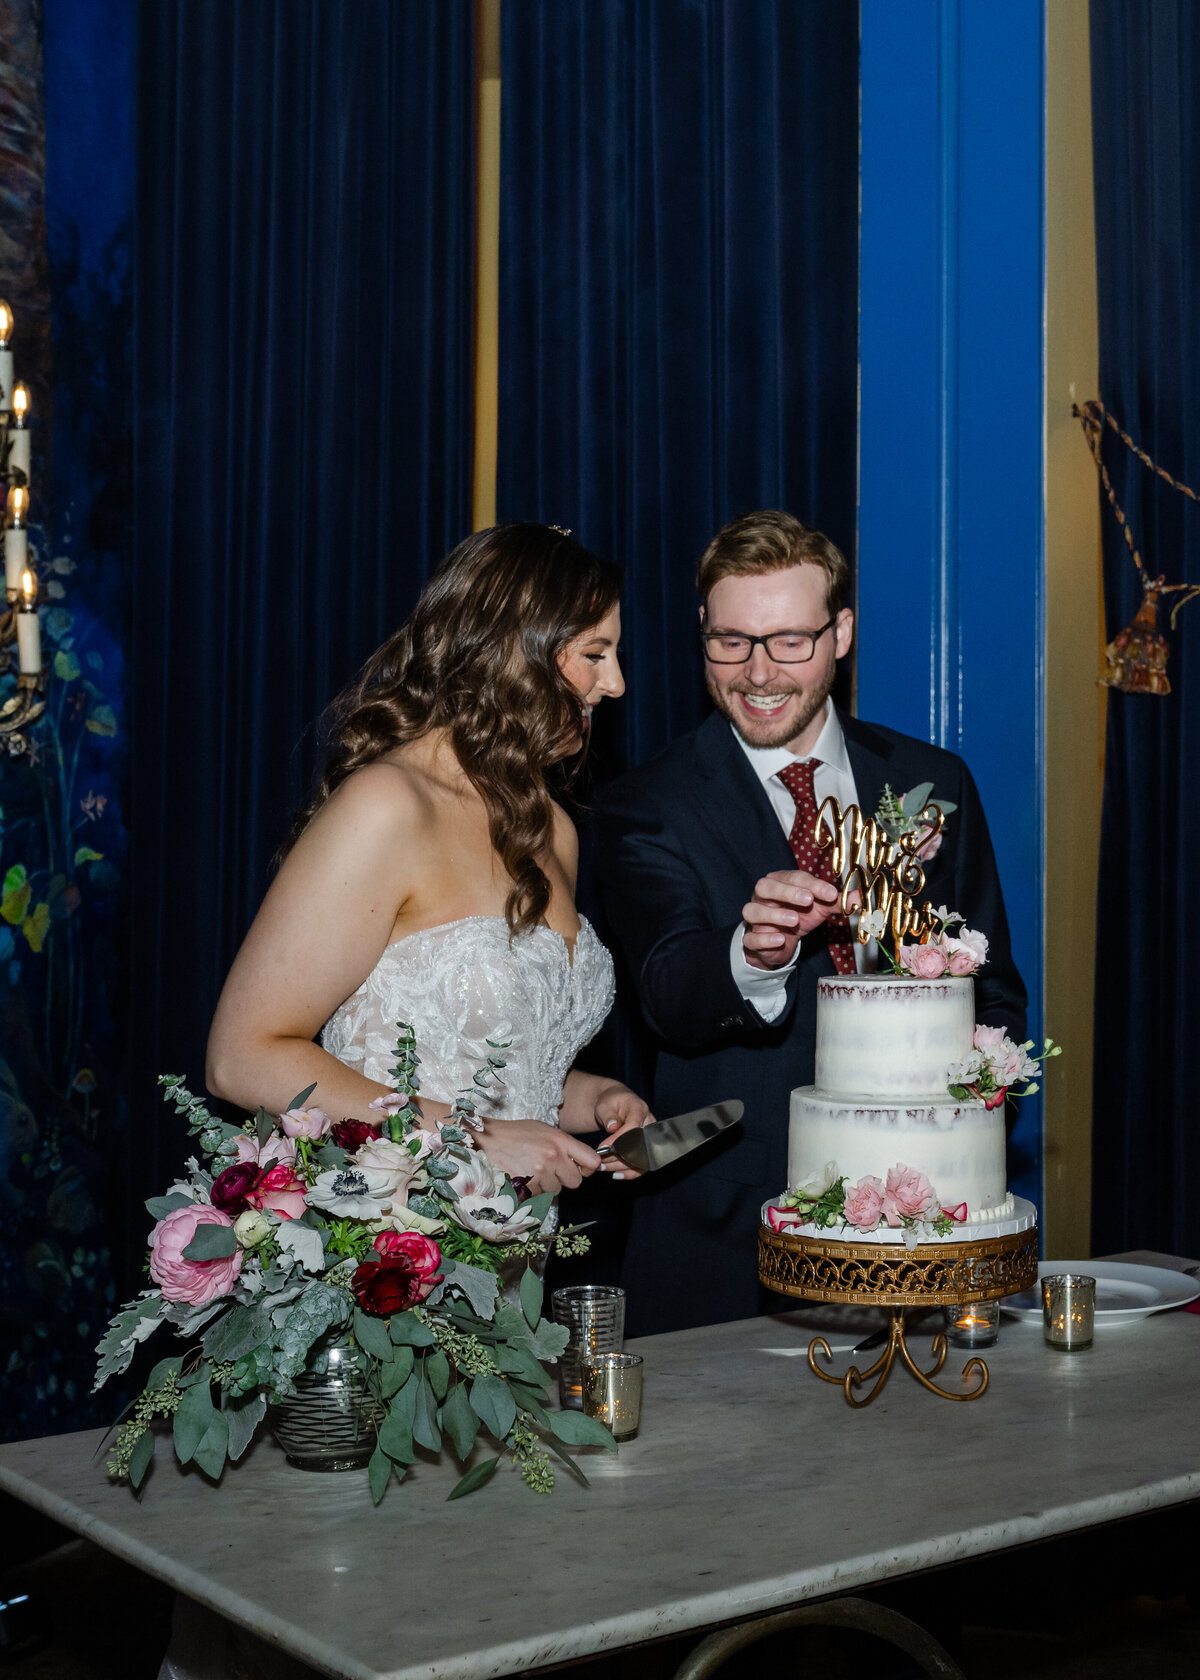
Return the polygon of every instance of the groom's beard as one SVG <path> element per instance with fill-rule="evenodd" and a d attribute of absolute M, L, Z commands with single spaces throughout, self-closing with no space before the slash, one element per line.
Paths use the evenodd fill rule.
<path fill-rule="evenodd" d="M 717 685 L 711 666 L 706 666 L 706 682 L 710 696 L 718 709 L 729 719 L 739 736 L 750 746 L 764 748 L 785 747 L 803 732 L 823 708 L 831 692 L 836 674 L 836 663 L 831 660 L 829 669 L 814 688 L 795 688 L 783 683 L 769 692 L 795 694 L 799 703 L 789 706 L 780 718 L 760 721 L 748 716 L 730 696 L 737 693 L 755 694 L 764 692 L 748 683 Z"/>

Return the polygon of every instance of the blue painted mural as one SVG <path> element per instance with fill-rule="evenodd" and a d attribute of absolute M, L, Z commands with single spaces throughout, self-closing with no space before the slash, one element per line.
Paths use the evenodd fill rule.
<path fill-rule="evenodd" d="M 89 1402 L 94 1347 L 114 1300 L 109 1196 L 125 1139 L 121 1068 L 125 982 L 122 788 L 127 767 L 122 670 L 128 610 L 130 232 L 132 7 L 128 0 L 0 0 L 0 34 L 11 48 L 0 71 L 6 103 L 19 114 L 0 159 L 0 290 L 16 316 L 13 348 L 17 374 L 30 387 L 33 430 L 31 561 L 39 581 L 46 680 L 46 712 L 26 733 L 23 750 L 0 755 L 0 1414 L 9 1439 L 108 1421 L 112 1401 Z M 16 689 L 15 657 L 0 672 L 0 706 Z"/>

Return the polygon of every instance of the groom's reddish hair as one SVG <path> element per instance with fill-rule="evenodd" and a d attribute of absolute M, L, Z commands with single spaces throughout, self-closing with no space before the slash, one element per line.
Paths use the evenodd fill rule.
<path fill-rule="evenodd" d="M 825 574 L 828 611 L 832 617 L 845 605 L 851 584 L 850 570 L 842 553 L 831 540 L 784 510 L 760 510 L 737 516 L 718 531 L 699 560 L 696 583 L 703 605 L 715 585 L 724 577 L 761 575 L 805 564 L 817 565 Z"/>

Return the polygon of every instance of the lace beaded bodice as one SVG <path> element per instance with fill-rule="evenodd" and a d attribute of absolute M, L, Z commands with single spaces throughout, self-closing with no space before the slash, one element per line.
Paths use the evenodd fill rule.
<path fill-rule="evenodd" d="M 511 940 L 504 917 L 473 916 L 414 933 L 386 947 L 372 972 L 329 1019 L 321 1033 L 321 1045 L 339 1060 L 373 1080 L 390 1085 L 399 1021 L 413 1025 L 419 1058 L 420 1093 L 450 1103 L 458 1090 L 467 1088 L 489 1054 L 488 1040 L 507 1042 L 501 1079 L 485 1094 L 477 1092 L 477 1112 L 499 1118 L 538 1119 L 557 1125 L 565 1078 L 579 1050 L 595 1035 L 609 1012 L 615 995 L 612 957 L 585 919 L 574 946 L 574 961 L 562 935 L 542 924 Z"/>

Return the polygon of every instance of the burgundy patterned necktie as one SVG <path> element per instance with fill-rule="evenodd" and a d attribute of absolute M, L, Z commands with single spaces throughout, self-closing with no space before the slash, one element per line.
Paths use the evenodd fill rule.
<path fill-rule="evenodd" d="M 818 848 L 815 838 L 818 809 L 815 796 L 814 775 L 819 759 L 794 760 L 776 774 L 795 802 L 795 814 L 789 838 L 789 842 L 798 867 L 818 879 L 835 884 L 828 851 Z M 856 966 L 852 936 L 848 919 L 840 913 L 826 922 L 829 952 L 838 974 L 855 974 Z"/>

